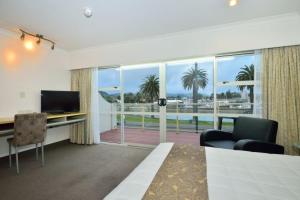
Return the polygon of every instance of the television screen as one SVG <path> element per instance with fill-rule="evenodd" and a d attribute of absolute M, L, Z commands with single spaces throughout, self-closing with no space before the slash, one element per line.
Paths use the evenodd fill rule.
<path fill-rule="evenodd" d="M 79 112 L 80 110 L 80 100 L 79 91 L 56 91 L 42 90 L 41 93 L 41 112 L 52 113 L 62 113 Z"/>

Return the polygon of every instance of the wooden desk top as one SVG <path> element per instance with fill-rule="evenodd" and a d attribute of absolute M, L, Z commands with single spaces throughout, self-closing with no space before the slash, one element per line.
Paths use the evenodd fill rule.
<path fill-rule="evenodd" d="M 0 120 L 0 124 L 5 124 L 14 123 L 14 119 L 12 118 L 7 117 L 5 118 L 6 117 L 1 117 Z"/>
<path fill-rule="evenodd" d="M 86 115 L 86 113 L 80 112 L 79 113 L 75 113 L 61 114 L 56 114 L 52 115 L 54 114 L 49 114 L 47 115 L 47 119 L 52 119 L 56 118 L 69 117 L 75 116 Z"/>
<path fill-rule="evenodd" d="M 47 119 L 53 119 L 57 118 L 70 117 L 75 116 L 86 115 L 86 113 L 80 112 L 79 113 L 75 113 L 61 114 L 51 114 L 47 115 Z M 10 124 L 14 123 L 14 117 L 0 117 L 0 124 Z"/>

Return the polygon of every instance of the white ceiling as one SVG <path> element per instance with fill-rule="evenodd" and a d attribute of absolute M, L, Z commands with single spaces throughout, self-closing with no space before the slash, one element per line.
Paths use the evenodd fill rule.
<path fill-rule="evenodd" d="M 42 34 L 56 42 L 58 46 L 68 50 L 72 50 L 89 47 L 148 37 L 191 29 L 200 28 L 263 17 L 300 11 L 300 0 L 240 0 L 240 4 L 235 7 L 228 7 L 228 0 L 0 0 L 0 27 L 15 31 L 19 28 L 36 33 Z M 83 15 L 83 8 L 87 6 L 93 9 L 93 17 L 87 19 Z"/>

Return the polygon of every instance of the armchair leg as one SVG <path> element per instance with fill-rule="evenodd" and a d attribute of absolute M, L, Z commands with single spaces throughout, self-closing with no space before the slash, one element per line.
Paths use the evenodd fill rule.
<path fill-rule="evenodd" d="M 19 147 L 15 146 L 15 150 L 16 160 L 16 164 L 17 174 L 19 174 L 19 168 L 18 155 L 18 148 Z"/>
<path fill-rule="evenodd" d="M 44 144 L 42 141 L 41 146 L 41 152 L 42 156 L 41 154 L 42 158 L 42 165 L 43 167 L 45 162 L 44 159 Z"/>
<path fill-rule="evenodd" d="M 37 142 L 36 147 L 36 160 L 40 159 L 39 158 L 38 144 Z"/>
<path fill-rule="evenodd" d="M 9 167 L 11 168 L 12 167 L 12 163 L 11 152 L 11 144 L 9 141 Z"/>

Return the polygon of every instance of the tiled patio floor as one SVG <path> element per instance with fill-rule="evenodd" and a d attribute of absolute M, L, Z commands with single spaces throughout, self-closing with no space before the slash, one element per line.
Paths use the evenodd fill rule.
<path fill-rule="evenodd" d="M 125 128 L 124 132 L 125 134 L 125 143 L 133 143 L 140 144 L 153 145 L 157 145 L 159 142 L 159 138 L 160 138 L 158 130 L 145 129 L 133 128 Z M 173 142 L 177 144 L 192 144 L 198 146 L 200 145 L 200 140 L 199 142 L 200 134 L 189 132 L 183 132 L 177 133 L 174 131 L 168 131 L 167 134 L 167 142 Z M 121 134 L 120 133 L 120 129 L 115 129 L 101 133 L 101 141 L 103 142 L 120 143 Z"/>

